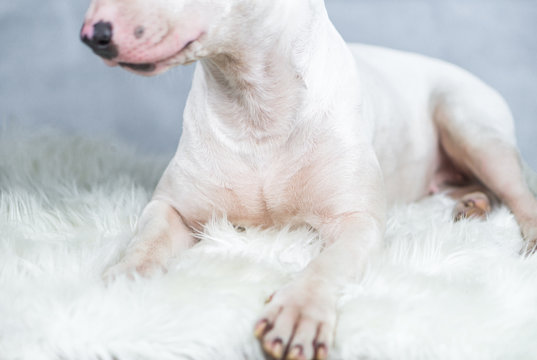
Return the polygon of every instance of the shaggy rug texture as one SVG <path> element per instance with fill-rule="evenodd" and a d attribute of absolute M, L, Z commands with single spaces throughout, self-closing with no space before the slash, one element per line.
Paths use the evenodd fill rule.
<path fill-rule="evenodd" d="M 199 244 L 175 260 L 168 273 L 151 279 L 119 280 L 105 287 L 101 279 L 103 271 L 118 260 L 132 235 L 139 214 L 149 197 L 168 160 L 144 157 L 126 146 L 111 141 L 96 141 L 51 131 L 30 135 L 15 131 L 3 131 L 0 137 L 0 359 L 94 360 L 167 359 L 264 359 L 252 331 L 265 298 L 288 281 L 321 250 L 315 233 L 302 229 L 261 230 L 253 228 L 238 233 L 226 220 L 216 220 L 208 224 Z M 523 243 L 512 215 L 503 207 L 496 209 L 486 221 L 466 220 L 454 224 L 450 219 L 454 202 L 439 194 L 413 204 L 394 207 L 389 214 L 384 253 L 372 259 L 363 280 L 346 283 L 339 297 L 337 326 L 331 359 L 537 359 L 537 256 L 524 258 L 518 255 Z"/>

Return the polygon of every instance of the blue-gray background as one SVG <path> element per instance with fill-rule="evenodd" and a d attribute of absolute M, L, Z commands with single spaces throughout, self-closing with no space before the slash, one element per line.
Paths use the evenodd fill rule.
<path fill-rule="evenodd" d="M 173 154 L 180 136 L 182 112 L 191 81 L 192 67 L 179 68 L 155 78 L 138 77 L 116 68 L 108 68 L 79 41 L 78 35 L 89 0 L 1 0 L 0 5 L 0 123 L 21 123 L 36 128 L 50 125 L 90 136 L 116 136 L 146 152 Z M 347 40 L 374 44 L 423 53 L 453 62 L 473 72 L 495 87 L 507 98 L 517 121 L 517 134 L 523 157 L 537 170 L 537 142 L 533 140 L 537 131 L 537 0 L 327 0 L 328 11 L 336 26 Z"/>

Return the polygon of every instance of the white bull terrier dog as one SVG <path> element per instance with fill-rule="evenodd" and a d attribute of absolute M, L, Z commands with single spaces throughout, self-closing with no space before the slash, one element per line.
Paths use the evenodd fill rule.
<path fill-rule="evenodd" d="M 145 275 L 165 267 L 171 258 L 196 243 L 192 233 L 215 215 L 224 216 L 238 226 L 308 225 L 317 230 L 325 244 L 324 251 L 287 285 L 274 294 L 253 330 L 267 355 L 277 359 L 325 359 L 332 342 L 336 318 L 336 293 L 342 281 L 360 275 L 370 254 L 382 248 L 387 205 L 415 200 L 450 187 L 452 196 L 460 199 L 453 217 L 486 216 L 495 198 L 508 205 L 516 218 L 530 250 L 537 240 L 537 203 L 526 182 L 516 144 L 511 112 L 499 94 L 476 78 L 451 64 L 417 55 L 362 45 L 347 45 L 331 23 L 322 0 L 92 0 L 81 33 L 81 39 L 110 65 L 118 65 L 140 75 L 157 75 L 174 66 L 199 61 L 184 114 L 183 133 L 177 151 L 140 218 L 134 238 L 122 261 L 104 274 L 109 277 L 136 272 Z"/>

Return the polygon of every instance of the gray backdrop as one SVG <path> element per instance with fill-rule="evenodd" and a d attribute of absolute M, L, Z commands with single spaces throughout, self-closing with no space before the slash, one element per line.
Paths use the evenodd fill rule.
<path fill-rule="evenodd" d="M 20 123 L 38 127 L 51 125 L 91 136 L 105 135 L 117 136 L 138 147 L 141 151 L 172 154 L 180 136 L 182 111 L 191 81 L 192 67 L 180 68 L 155 78 L 138 77 L 116 68 L 109 69 L 79 41 L 78 35 L 89 0 L 0 0 L 0 123 Z M 517 120 L 517 133 L 524 158 L 537 170 L 537 143 L 532 139 L 537 129 L 537 0 L 327 0 L 328 12 L 336 26 L 347 40 L 375 44 L 427 54 L 453 62 L 473 72 L 498 89 L 508 99 Z"/>

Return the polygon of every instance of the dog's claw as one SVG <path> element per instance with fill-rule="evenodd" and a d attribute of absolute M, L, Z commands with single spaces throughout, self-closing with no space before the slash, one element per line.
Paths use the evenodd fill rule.
<path fill-rule="evenodd" d="M 326 360 L 327 358 L 327 349 L 325 345 L 323 344 L 319 345 L 317 347 L 316 353 L 315 360 Z"/>
<path fill-rule="evenodd" d="M 254 332 L 254 336 L 259 339 L 261 339 L 266 330 L 268 326 L 268 321 L 264 319 L 259 322 L 258 323 L 255 327 Z"/>
<path fill-rule="evenodd" d="M 265 301 L 264 303 L 267 304 L 271 302 L 275 294 L 276 293 L 272 293 Z"/>
<path fill-rule="evenodd" d="M 525 245 L 519 252 L 520 255 L 522 256 L 526 256 L 526 257 L 534 255 L 537 251 L 537 240 L 529 240 Z"/>
<path fill-rule="evenodd" d="M 303 355 L 303 351 L 302 346 L 298 345 L 296 346 L 294 346 L 289 353 L 286 358 L 286 360 L 305 360 L 304 356 Z"/>
<path fill-rule="evenodd" d="M 276 359 L 280 359 L 283 357 L 284 349 L 281 339 L 276 339 L 276 340 L 269 342 L 265 342 L 263 346 L 263 348 L 267 354 Z"/>

